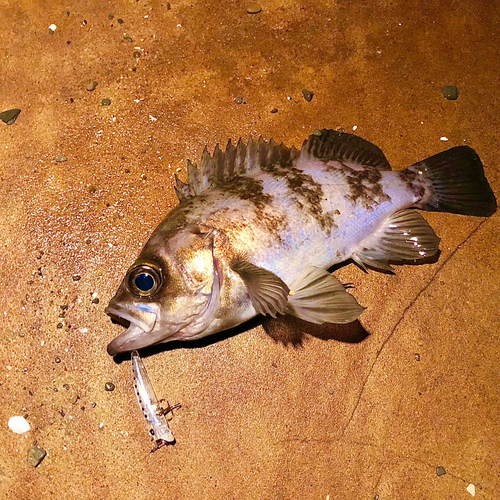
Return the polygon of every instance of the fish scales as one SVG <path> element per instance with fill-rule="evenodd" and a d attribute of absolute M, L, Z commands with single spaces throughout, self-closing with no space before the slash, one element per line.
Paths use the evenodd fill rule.
<path fill-rule="evenodd" d="M 107 309 L 108 314 L 130 324 L 128 329 L 107 347 L 111 355 L 161 342 L 195 339 L 235 326 L 259 314 L 290 314 L 314 323 L 347 323 L 355 320 L 363 309 L 327 269 L 351 258 L 361 266 L 381 270 L 392 270 L 389 261 L 418 260 L 438 252 L 439 239 L 417 209 L 481 216 L 489 216 L 496 211 L 496 200 L 485 177 L 480 159 L 472 149 L 464 146 L 450 149 L 400 171 L 393 171 L 380 148 L 357 136 L 325 130 L 306 139 L 300 151 L 275 142 L 249 139 L 246 144 L 240 139 L 236 146 L 229 142 L 225 152 L 216 147 L 212 157 L 205 147 L 199 168 L 189 162 L 187 184 L 176 178 L 176 190 L 180 203 L 155 230 L 136 261 L 129 270 Z"/>

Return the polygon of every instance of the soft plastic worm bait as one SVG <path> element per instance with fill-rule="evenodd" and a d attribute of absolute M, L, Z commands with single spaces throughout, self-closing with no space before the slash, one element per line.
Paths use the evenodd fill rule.
<path fill-rule="evenodd" d="M 141 409 L 149 426 L 149 432 L 155 444 L 151 452 L 152 453 L 156 451 L 165 445 L 175 443 L 175 439 L 169 428 L 166 416 L 174 410 L 180 408 L 180 405 L 175 405 L 171 408 L 167 401 L 167 408 L 164 409 L 159 406 L 159 402 L 153 388 L 142 360 L 137 351 L 135 349 L 132 353 L 132 366 L 134 389 Z"/>

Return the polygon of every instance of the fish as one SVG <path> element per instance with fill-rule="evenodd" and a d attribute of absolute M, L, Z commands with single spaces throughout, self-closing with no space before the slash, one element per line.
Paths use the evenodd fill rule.
<path fill-rule="evenodd" d="M 211 155 L 205 146 L 199 167 L 188 161 L 186 183 L 175 177 L 175 190 L 180 202 L 156 228 L 123 279 L 105 311 L 112 318 L 126 326 L 126 330 L 109 343 L 107 350 L 111 356 L 161 343 L 195 340 L 239 325 L 259 315 L 275 318 L 286 314 L 314 324 L 330 323 L 347 324 L 356 320 L 364 310 L 351 292 L 328 270 L 335 265 L 352 260 L 363 269 L 392 272 L 391 263 L 425 260 L 438 252 L 440 239 L 419 211 L 443 212 L 480 217 L 490 217 L 497 209 L 496 198 L 485 176 L 482 163 L 476 152 L 468 146 L 454 147 L 411 165 L 403 170 L 393 170 L 381 149 L 359 136 L 325 129 L 314 133 L 305 140 L 300 150 L 260 138 L 228 143 L 224 151 L 217 145 Z"/>
<path fill-rule="evenodd" d="M 133 382 L 137 400 L 147 422 L 149 428 L 149 432 L 155 444 L 151 452 L 152 453 L 166 445 L 175 443 L 175 439 L 170 429 L 165 415 L 180 407 L 180 405 L 176 405 L 172 407 L 167 403 L 167 409 L 161 408 L 157 397 L 145 368 L 143 361 L 138 352 L 135 349 L 131 354 Z"/>

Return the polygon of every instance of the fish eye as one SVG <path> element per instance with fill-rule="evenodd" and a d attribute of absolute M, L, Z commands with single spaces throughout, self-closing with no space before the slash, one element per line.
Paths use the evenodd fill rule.
<path fill-rule="evenodd" d="M 161 271 L 159 267 L 152 263 L 143 263 L 139 262 L 128 272 L 127 285 L 130 291 L 135 295 L 141 297 L 150 297 L 155 294 L 162 284 Z"/>

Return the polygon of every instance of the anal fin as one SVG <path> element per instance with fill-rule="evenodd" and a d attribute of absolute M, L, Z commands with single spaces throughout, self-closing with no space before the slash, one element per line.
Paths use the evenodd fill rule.
<path fill-rule="evenodd" d="M 309 322 L 318 324 L 329 323 L 345 324 L 356 320 L 364 308 L 358 304 L 355 298 L 347 292 L 344 286 L 332 275 L 326 269 L 310 266 L 305 271 L 292 285 L 288 301 L 287 313 Z"/>
<path fill-rule="evenodd" d="M 392 271 L 388 261 L 416 260 L 435 255 L 438 250 L 440 240 L 427 222 L 418 212 L 405 209 L 395 213 L 385 220 L 377 230 L 361 242 L 353 254 L 352 259 L 364 268 L 365 265 L 383 270 Z"/>

